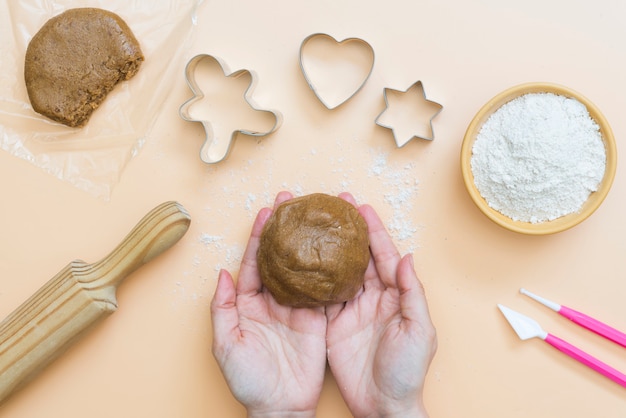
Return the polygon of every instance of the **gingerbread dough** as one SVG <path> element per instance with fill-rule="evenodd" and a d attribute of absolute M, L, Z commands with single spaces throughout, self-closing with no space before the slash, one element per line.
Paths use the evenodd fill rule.
<path fill-rule="evenodd" d="M 280 304 L 296 307 L 314 307 L 343 302 L 352 299 L 363 284 L 364 274 L 370 258 L 367 224 L 354 206 L 340 198 L 318 193 L 289 200 L 280 205 L 274 212 L 265 225 L 261 236 L 257 259 L 262 282 Z"/>
<path fill-rule="evenodd" d="M 102 9 L 94 8 L 78 8 L 69 10 L 48 20 L 34 36 L 28 45 L 25 58 L 24 76 L 30 102 L 35 111 L 51 119 L 71 127 L 81 127 L 87 122 L 93 112 L 104 100 L 108 94 L 119 82 L 132 78 L 138 71 L 144 57 L 137 41 L 129 27 L 118 15 Z"/>

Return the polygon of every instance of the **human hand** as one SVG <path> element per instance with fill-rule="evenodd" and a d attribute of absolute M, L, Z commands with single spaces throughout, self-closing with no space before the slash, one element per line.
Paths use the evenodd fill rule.
<path fill-rule="evenodd" d="M 327 306 L 327 354 L 330 367 L 346 404 L 355 417 L 390 416 L 427 417 L 423 402 L 423 385 L 426 374 L 437 347 L 436 333 L 430 318 L 423 288 L 414 271 L 412 255 L 407 255 L 401 258 L 381 220 L 371 206 L 363 205 L 357 208 L 367 222 L 372 258 L 365 274 L 363 290 L 350 302 Z M 353 197 L 342 193 L 341 197 L 356 205 Z"/>
<path fill-rule="evenodd" d="M 259 212 L 253 225 L 249 242 L 243 256 L 236 287 L 230 274 L 224 270 L 220 272 L 216 291 L 211 304 L 213 331 L 213 353 L 235 398 L 246 407 L 249 416 L 274 417 L 278 416 L 301 417 L 314 416 L 322 387 L 326 361 L 326 319 L 323 308 L 292 308 L 280 305 L 262 285 L 257 266 L 256 257 L 263 226 L 271 214 L 271 209 L 265 208 Z M 277 196 L 275 206 L 292 197 L 289 193 L 283 192 Z"/>

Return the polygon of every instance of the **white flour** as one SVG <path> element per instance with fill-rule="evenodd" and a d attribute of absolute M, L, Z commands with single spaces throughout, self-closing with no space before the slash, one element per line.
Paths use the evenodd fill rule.
<path fill-rule="evenodd" d="M 413 172 L 415 166 L 412 162 L 400 167 L 394 167 L 388 163 L 386 154 L 382 153 L 373 154 L 373 164 L 369 170 L 368 177 L 378 179 L 381 183 L 384 190 L 383 199 L 385 204 L 391 207 L 392 211 L 391 219 L 386 222 L 386 226 L 394 239 L 398 241 L 411 240 L 417 231 L 417 227 L 413 223 L 410 217 L 411 212 L 413 208 L 413 199 L 417 195 L 419 182 Z M 415 249 L 411 246 L 410 250 L 411 252 Z"/>
<path fill-rule="evenodd" d="M 481 128 L 473 147 L 471 166 L 476 186 L 489 206 L 514 220 L 535 223 L 552 220 L 568 214 L 578 212 L 591 193 L 596 191 L 605 171 L 606 155 L 598 125 L 590 116 L 585 106 L 577 100 L 550 93 L 535 93 L 524 95 L 508 102 L 491 115 Z"/>
<path fill-rule="evenodd" d="M 301 170 L 295 171 L 288 181 L 274 178 L 273 169 L 277 162 L 271 157 L 250 160 L 234 169 L 222 180 L 226 183 L 215 187 L 211 184 L 197 191 L 207 203 L 204 209 L 195 213 L 194 225 L 199 226 L 194 239 L 185 241 L 192 247 L 189 266 L 183 273 L 183 279 L 173 282 L 172 292 L 178 296 L 171 302 L 176 306 L 182 301 L 185 306 L 190 303 L 206 306 L 213 294 L 218 271 L 223 268 L 236 275 L 242 259 L 253 219 L 263 206 L 272 206 L 276 191 L 287 190 L 298 196 L 315 192 L 322 192 L 334 195 L 344 191 L 351 192 L 359 203 L 369 203 L 376 209 L 392 237 L 400 253 L 414 252 L 419 246 L 417 234 L 424 226 L 415 222 L 414 215 L 418 198 L 419 186 L 417 165 L 412 162 L 398 162 L 384 150 L 364 147 L 354 147 L 338 141 L 336 146 L 341 156 L 328 155 L 322 150 L 306 150 L 302 156 Z M 308 175 L 313 167 L 318 169 L 320 164 L 316 158 L 329 162 L 329 169 L 332 174 L 323 183 Z M 258 181 L 258 172 L 264 173 L 264 180 Z M 210 167 L 211 172 L 219 170 L 219 167 Z M 255 192 L 250 191 L 253 185 L 257 188 Z M 236 235 L 241 239 L 232 239 Z"/>

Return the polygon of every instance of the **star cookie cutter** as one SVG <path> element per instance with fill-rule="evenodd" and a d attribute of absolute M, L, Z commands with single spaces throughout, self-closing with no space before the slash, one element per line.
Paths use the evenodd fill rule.
<path fill-rule="evenodd" d="M 299 57 L 301 70 L 307 83 L 313 92 L 326 108 L 331 110 L 341 105 L 356 95 L 362 88 L 371 75 L 374 64 L 374 51 L 370 44 L 359 38 L 347 38 L 338 42 L 334 37 L 323 33 L 315 33 L 305 38 L 301 43 Z"/>
<path fill-rule="evenodd" d="M 443 109 L 442 105 L 427 98 L 421 81 L 417 81 L 406 90 L 402 91 L 389 88 L 385 88 L 383 94 L 385 102 L 385 108 L 376 118 L 375 123 L 379 126 L 392 130 L 397 147 L 402 147 L 408 143 L 411 139 L 416 138 L 432 141 L 434 138 L 434 131 L 432 121 Z M 401 136 L 399 123 L 390 123 L 389 119 L 393 119 L 394 104 L 390 104 L 389 98 L 390 94 L 398 96 L 408 96 L 413 99 L 413 104 L 417 102 L 422 108 L 427 106 L 432 114 L 428 120 L 428 127 L 430 131 L 430 135 L 419 134 L 412 130 L 408 131 L 411 133 Z M 400 108 L 400 111 L 395 110 L 399 114 L 406 113 L 402 116 L 407 119 L 406 109 L 402 109 L 402 104 L 396 103 L 395 106 Z M 418 113 L 422 113 L 422 109 L 419 111 L 407 116 L 412 116 Z"/>
<path fill-rule="evenodd" d="M 223 161 L 229 155 L 236 137 L 240 134 L 260 138 L 266 136 L 276 131 L 282 123 L 282 114 L 276 111 L 260 109 L 254 102 L 251 96 L 256 84 L 256 77 L 253 72 L 243 69 L 231 72 L 226 64 L 220 59 L 214 56 L 206 54 L 199 54 L 192 58 L 185 67 L 185 77 L 188 85 L 194 95 L 179 107 L 179 114 L 182 119 L 191 122 L 198 122 L 202 124 L 205 131 L 205 140 L 200 151 L 200 157 L 203 162 L 213 164 Z M 235 128 L 228 134 L 215 134 L 212 123 L 208 120 L 200 119 L 194 117 L 190 107 L 206 98 L 205 94 L 199 85 L 196 78 L 197 67 L 205 60 L 212 61 L 220 67 L 221 71 L 226 78 L 236 79 L 240 77 L 250 76 L 250 82 L 243 95 L 244 100 L 253 111 L 265 113 L 274 118 L 273 124 L 269 130 L 259 130 L 247 128 Z"/>

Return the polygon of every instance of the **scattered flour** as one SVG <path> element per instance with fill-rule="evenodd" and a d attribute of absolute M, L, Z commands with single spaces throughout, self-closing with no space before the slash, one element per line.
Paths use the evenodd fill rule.
<path fill-rule="evenodd" d="M 236 244 L 230 245 L 224 242 L 223 236 L 211 235 L 207 233 L 202 233 L 200 236 L 200 242 L 204 247 L 206 249 L 219 254 L 224 264 L 218 263 L 213 266 L 215 272 L 219 272 L 223 268 L 230 268 L 233 263 L 239 264 L 242 258 L 243 252 L 244 250 L 242 246 Z M 196 256 L 194 259 L 194 263 L 200 259 Z"/>
<path fill-rule="evenodd" d="M 535 223 L 552 220 L 568 214 L 578 212 L 591 193 L 597 190 L 605 171 L 606 153 L 598 125 L 590 116 L 585 106 L 577 100 L 550 93 L 534 93 L 521 96 L 503 105 L 487 119 L 478 134 L 472 150 L 471 167 L 477 189 L 491 207 L 514 220 Z"/>
<path fill-rule="evenodd" d="M 384 202 L 390 206 L 392 210 L 392 216 L 387 225 L 391 235 L 398 241 L 410 240 L 417 231 L 417 227 L 414 225 L 410 216 L 413 206 L 413 200 L 417 194 L 419 181 L 414 176 L 412 172 L 414 164 L 410 163 L 398 168 L 393 167 L 388 164 L 387 158 L 387 154 L 381 153 L 377 153 L 374 157 L 372 166 L 369 172 L 369 177 L 379 179 L 385 191 L 383 196 Z"/>
<path fill-rule="evenodd" d="M 229 211 L 241 205 L 248 218 L 254 218 L 261 207 L 271 205 L 276 191 L 281 190 L 289 190 L 296 196 L 318 191 L 336 195 L 341 192 L 348 191 L 355 195 L 358 201 L 370 203 L 376 206 L 385 205 L 390 211 L 390 216 L 381 216 L 394 240 L 403 243 L 407 250 L 413 251 L 416 245 L 412 241 L 418 229 L 411 217 L 418 191 L 419 182 L 416 176 L 414 163 L 402 164 L 390 163 L 388 154 L 378 149 L 368 149 L 365 156 L 354 155 L 348 151 L 341 156 L 329 159 L 335 179 L 332 185 L 321 183 L 313 188 L 301 184 L 304 178 L 296 179 L 296 182 L 282 182 L 277 190 L 271 185 L 271 180 L 264 183 L 264 190 L 255 193 L 238 191 L 237 187 L 225 186 L 221 188 L 221 202 L 228 202 L 227 207 Z M 223 262 L 213 268 L 217 271 L 221 268 L 236 269 L 243 254 L 243 246 L 227 245 L 224 238 L 228 231 L 224 230 L 215 234 L 204 232 L 198 237 L 202 248 L 215 252 Z M 244 174 L 232 172 L 232 176 L 242 182 L 248 181 Z M 220 217 L 230 218 L 229 213 L 220 208 Z M 196 264 L 201 257 L 195 256 L 193 263 Z M 383 212 L 385 207 L 379 207 Z M 230 228 L 227 224 L 224 228 Z M 364 158 L 367 163 L 362 162 Z M 238 199 L 241 203 L 237 204 Z"/>
<path fill-rule="evenodd" d="M 206 208 L 195 216 L 198 227 L 189 269 L 185 273 L 185 280 L 177 282 L 174 290 L 181 298 L 197 300 L 209 298 L 214 288 L 204 284 L 214 281 L 220 269 L 226 269 L 236 275 L 241 262 L 252 220 L 262 207 L 271 206 L 278 190 L 287 190 L 297 196 L 315 192 L 322 192 L 334 195 L 347 191 L 353 194 L 358 202 L 371 204 L 378 212 L 401 252 L 413 252 L 417 246 L 416 235 L 418 228 L 413 219 L 419 184 L 414 163 L 396 162 L 384 150 L 358 146 L 356 151 L 345 141 L 337 141 L 336 148 L 329 151 L 316 149 L 303 151 L 301 162 L 302 168 L 295 171 L 292 177 L 278 181 L 274 177 L 274 168 L 278 163 L 271 157 L 250 161 L 227 173 L 221 180 L 227 184 L 208 187 L 201 192 L 206 195 Z M 321 165 L 331 173 L 321 181 L 311 174 Z M 259 171 L 265 174 L 263 179 L 258 178 Z M 208 172 L 214 174 L 214 169 L 209 167 Z"/>

